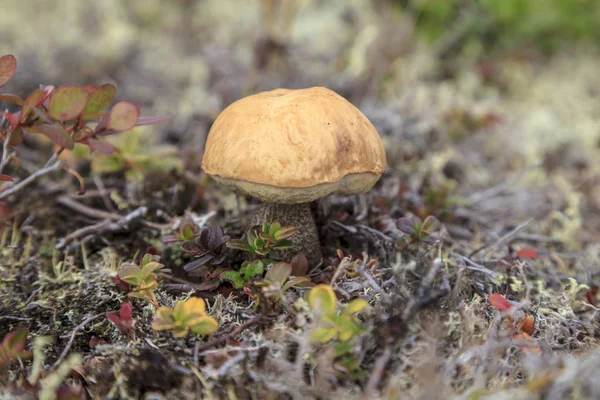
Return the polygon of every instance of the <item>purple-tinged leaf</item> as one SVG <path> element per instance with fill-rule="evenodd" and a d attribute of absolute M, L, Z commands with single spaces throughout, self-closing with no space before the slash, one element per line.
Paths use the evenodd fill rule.
<path fill-rule="evenodd" d="M 410 235 L 414 234 L 415 233 L 415 229 L 414 228 L 415 220 L 409 217 L 405 217 L 398 219 L 396 222 L 396 227 L 401 231 Z"/>
<path fill-rule="evenodd" d="M 17 65 L 16 58 L 11 54 L 0 57 L 0 87 L 7 83 L 12 77 L 16 71 Z"/>
<path fill-rule="evenodd" d="M 48 115 L 53 118 L 60 121 L 68 121 L 76 118 L 85 110 L 88 100 L 88 94 L 80 87 L 72 85 L 64 85 L 56 90 L 50 98 L 48 105 Z"/>
<path fill-rule="evenodd" d="M 116 93 L 116 89 L 114 85 L 110 84 L 105 84 L 95 88 L 92 87 L 92 92 L 87 92 L 89 93 L 88 102 L 83 113 L 83 118 L 88 119 L 97 118 L 98 113 L 108 107 L 112 101 Z"/>
<path fill-rule="evenodd" d="M 23 122 L 27 117 L 33 108 L 39 107 L 48 97 L 52 93 L 53 87 L 48 87 L 52 89 L 50 90 L 47 88 L 35 90 L 35 91 L 29 94 L 24 103 L 22 108 L 20 121 Z"/>
<path fill-rule="evenodd" d="M 24 104 L 24 100 L 20 97 L 12 94 L 6 94 L 0 94 L 0 101 L 4 101 L 22 106 Z"/>
<path fill-rule="evenodd" d="M 165 121 L 172 119 L 172 116 L 168 115 L 162 115 L 164 116 L 143 117 L 139 117 L 135 125 L 136 126 L 150 125 Z"/>
<path fill-rule="evenodd" d="M 89 138 L 83 143 L 88 145 L 92 150 L 97 151 L 104 154 L 111 154 L 115 151 L 115 147 L 111 144 L 107 142 L 97 140 L 93 138 Z"/>
<path fill-rule="evenodd" d="M 14 182 L 14 179 L 8 175 L 0 174 L 0 181 L 13 182 Z"/>
<path fill-rule="evenodd" d="M 73 138 L 69 134 L 64 128 L 63 126 L 57 123 L 51 124 L 40 124 L 32 126 L 27 128 L 27 131 L 34 133 L 40 133 L 45 135 L 53 142 L 61 147 L 69 149 L 73 149 L 74 145 Z"/>
<path fill-rule="evenodd" d="M 109 114 L 106 128 L 110 130 L 125 131 L 132 129 L 137 123 L 140 111 L 137 105 L 127 101 L 120 101 L 113 106 Z"/>

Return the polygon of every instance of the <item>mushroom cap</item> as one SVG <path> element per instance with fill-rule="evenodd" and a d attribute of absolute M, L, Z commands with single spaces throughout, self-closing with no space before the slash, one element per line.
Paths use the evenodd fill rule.
<path fill-rule="evenodd" d="M 364 114 L 345 99 L 327 88 L 315 87 L 300 90 L 278 89 L 249 96 L 232 103 L 217 117 L 208 134 L 201 168 L 219 182 L 233 186 L 265 202 L 291 204 L 307 202 L 335 193 L 350 195 L 366 192 L 378 181 L 386 166 L 386 157 L 383 144 L 376 130 Z"/>

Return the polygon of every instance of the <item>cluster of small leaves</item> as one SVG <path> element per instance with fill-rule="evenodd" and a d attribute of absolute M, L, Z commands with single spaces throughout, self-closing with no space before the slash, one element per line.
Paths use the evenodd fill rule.
<path fill-rule="evenodd" d="M 435 233 L 440 227 L 440 223 L 435 217 L 430 215 L 423 220 L 417 217 L 413 216 L 401 218 L 396 221 L 396 227 L 401 231 L 409 235 L 413 241 L 426 243 L 432 245 L 437 243 L 440 239 Z"/>
<path fill-rule="evenodd" d="M 265 271 L 265 263 L 261 260 L 255 260 L 253 261 L 244 261 L 241 266 L 241 268 L 237 271 L 232 270 L 223 272 L 220 274 L 220 278 L 231 282 L 235 289 L 242 289 L 244 285 L 251 282 L 257 278 L 262 277 Z"/>
<path fill-rule="evenodd" d="M 47 137 L 62 149 L 73 149 L 75 143 L 81 143 L 96 151 L 109 154 L 115 151 L 114 147 L 99 138 L 130 130 L 136 126 L 153 124 L 170 119 L 170 116 L 140 117 L 139 107 L 129 101 L 119 101 L 108 111 L 103 111 L 109 107 L 116 93 L 116 87 L 111 84 L 104 84 L 97 87 L 93 85 L 80 86 L 72 85 L 65 85 L 58 87 L 41 85 L 38 89 L 29 94 L 25 99 L 13 94 L 0 94 L 0 100 L 17 105 L 20 109 L 15 112 L 0 112 L 0 140 L 7 140 L 10 146 L 19 146 L 22 142 L 24 133 L 40 134 Z M 11 55 L 0 56 L 0 87 L 7 83 L 16 71 L 17 65 L 15 57 Z M 0 180 L 12 181 L 12 177 L 1 175 Z"/>
<path fill-rule="evenodd" d="M 173 330 L 174 337 L 184 337 L 188 335 L 190 331 L 198 335 L 210 335 L 217 331 L 219 326 L 217 321 L 206 314 L 206 305 L 203 299 L 196 297 L 192 297 L 184 301 L 178 301 L 175 305 L 173 309 L 166 307 L 160 307 L 157 311 L 155 318 L 152 324 L 152 328 L 157 331 L 164 330 Z"/>
<path fill-rule="evenodd" d="M 199 234 L 199 230 L 198 226 L 194 223 L 193 219 L 187 216 L 182 219 L 179 225 L 175 234 L 165 235 L 161 237 L 161 241 L 166 244 L 171 244 L 188 241 L 194 240 Z"/>
<path fill-rule="evenodd" d="M 120 267 L 118 273 L 120 280 L 130 285 L 131 292 L 127 296 L 134 298 L 140 298 L 145 300 L 158 307 L 158 304 L 154 292 L 157 286 L 157 272 L 170 272 L 170 270 L 165 269 L 163 265 L 159 263 L 161 257 L 146 253 L 142 259 L 141 266 L 134 264 L 125 264 Z"/>
<path fill-rule="evenodd" d="M 247 285 L 244 289 L 247 294 L 256 302 L 256 309 L 262 308 L 269 310 L 276 310 L 282 301 L 284 300 L 285 292 L 292 287 L 296 286 L 309 287 L 314 285 L 306 275 L 308 271 L 308 261 L 304 255 L 300 254 L 292 259 L 290 263 L 282 262 L 278 262 L 271 265 L 267 271 L 263 279 L 254 282 L 254 286 L 258 288 L 257 292 Z"/>
<path fill-rule="evenodd" d="M 511 314 L 513 310 L 512 304 L 502 295 L 495 293 L 489 295 L 487 299 L 490 304 L 501 312 L 507 314 L 507 320 L 509 328 L 512 330 L 512 336 L 513 340 L 527 342 L 521 348 L 528 350 L 539 351 L 539 347 L 529 344 L 535 331 L 535 324 L 533 319 L 531 316 L 527 315 L 522 318 L 521 317 L 515 325 L 513 317 Z"/>
<path fill-rule="evenodd" d="M 114 312 L 106 313 L 106 318 L 122 333 L 128 336 L 131 340 L 135 340 L 135 336 L 133 330 L 134 321 L 132 317 L 132 308 L 130 304 L 126 302 L 122 304 L 118 313 Z"/>
<path fill-rule="evenodd" d="M 248 253 L 252 256 L 267 256 L 271 250 L 278 249 L 287 249 L 293 247 L 293 243 L 288 239 L 296 233 L 297 228 L 293 226 L 282 226 L 278 221 L 271 223 L 265 222 L 262 226 L 252 227 L 247 233 L 246 241 L 237 239 L 227 242 L 227 247 L 244 251 Z"/>
<path fill-rule="evenodd" d="M 356 315 L 367 307 L 368 303 L 362 299 L 356 299 L 352 301 L 340 312 L 337 311 L 337 301 L 335 293 L 331 287 L 323 284 L 315 287 L 308 293 L 308 302 L 317 322 L 318 327 L 311 332 L 311 341 L 317 343 L 326 343 L 337 338 L 338 341 L 345 342 L 367 331 L 361 325 Z"/>
<path fill-rule="evenodd" d="M 0 344 L 0 370 L 15 362 L 20 359 L 26 359 L 31 357 L 33 354 L 25 349 L 27 343 L 28 329 L 22 328 L 10 332 L 5 336 Z M 1 70 L 0 72 L 0 78 L 1 76 Z"/>
<path fill-rule="evenodd" d="M 187 234 L 188 238 L 181 244 L 181 249 L 187 253 L 199 258 L 184 266 L 184 270 L 188 272 L 194 271 L 205 265 L 210 265 L 212 266 L 220 264 L 225 260 L 226 254 L 223 250 L 230 237 L 225 235 L 222 227 L 203 227 L 195 240 L 190 240 L 196 235 L 191 228 L 184 228 L 184 235 L 180 235 L 180 238 Z"/>

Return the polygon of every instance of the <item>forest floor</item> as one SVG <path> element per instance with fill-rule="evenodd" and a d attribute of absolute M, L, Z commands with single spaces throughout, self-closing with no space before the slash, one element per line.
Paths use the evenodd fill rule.
<path fill-rule="evenodd" d="M 61 155 L 84 177 L 87 193 L 78 196 L 73 176 L 55 172 L 8 199 L 3 208 L 0 260 L 0 338 L 19 328 L 27 328 L 35 356 L 0 371 L 3 398 L 33 398 L 53 392 L 64 381 L 73 395 L 95 398 L 392 398 L 529 399 L 600 398 L 597 372 L 600 367 L 600 171 L 599 54 L 584 49 L 548 57 L 527 51 L 508 53 L 475 63 L 442 60 L 434 50 L 417 48 L 392 62 L 387 37 L 376 46 L 351 48 L 366 65 L 350 61 L 340 74 L 337 52 L 324 59 L 292 48 L 282 54 L 256 44 L 248 59 L 215 45 L 193 52 L 185 40 L 173 48 L 163 45 L 148 53 L 145 40 L 104 58 L 104 64 L 62 65 L 74 74 L 59 73 L 60 65 L 43 72 L 45 56 L 22 52 L 24 62 L 9 92 L 22 93 L 41 81 L 101 84 L 108 77 L 118 83 L 119 95 L 142 105 L 142 111 L 176 114 L 171 124 L 124 133 L 114 141 L 123 150 L 114 156 L 86 157 L 72 151 Z M 312 341 L 319 322 L 315 308 L 306 300 L 311 287 L 291 287 L 276 301 L 261 296 L 260 275 L 238 290 L 227 280 L 214 279 L 219 266 L 238 270 L 245 259 L 242 251 L 222 247 L 223 258 L 198 274 L 187 274 L 183 267 L 196 259 L 181 248 L 183 240 L 165 240 L 169 236 L 187 235 L 184 225 L 194 230 L 220 227 L 232 239 L 242 238 L 260 202 L 216 184 L 200 170 L 203 143 L 212 121 L 225 105 L 249 93 L 276 87 L 302 87 L 316 85 L 327 86 L 354 102 L 374 124 L 385 143 L 389 169 L 369 193 L 354 197 L 330 196 L 312 204 L 325 260 L 307 276 L 313 284 L 327 284 L 335 291 L 339 311 L 358 298 L 369 303 L 355 321 L 362 327 L 346 343 L 338 336 L 329 341 Z M 175 338 L 171 332 L 152 329 L 157 307 L 145 299 L 127 297 L 131 287 L 115 279 L 124 263 L 139 264 L 146 251 L 158 255 L 167 271 L 158 272 L 157 305 L 169 307 L 194 295 L 203 298 L 220 329 L 212 335 Z M 45 163 L 53 151 L 51 144 L 29 137 L 19 155 L 20 167 L 12 172 L 22 179 Z M 118 329 L 105 314 L 118 311 L 125 301 L 132 305 L 132 329 Z M 39 373 L 40 386 L 28 384 L 27 378 Z M 300 58 L 310 59 L 305 69 L 297 67 Z M 180 61 L 166 67 L 168 58 Z"/>

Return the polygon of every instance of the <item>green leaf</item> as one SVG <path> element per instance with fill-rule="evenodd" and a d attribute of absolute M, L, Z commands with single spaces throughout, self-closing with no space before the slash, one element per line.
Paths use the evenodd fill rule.
<path fill-rule="evenodd" d="M 337 343 L 333 346 L 334 352 L 334 357 L 336 358 L 349 353 L 351 352 L 354 345 L 352 342 L 351 342 L 346 341 Z"/>
<path fill-rule="evenodd" d="M 220 278 L 223 279 L 230 281 L 236 289 L 241 289 L 245 283 L 243 279 L 239 272 L 235 271 L 228 271 L 220 274 Z"/>
<path fill-rule="evenodd" d="M 299 277 L 295 277 L 291 279 L 284 285 L 283 284 L 282 291 L 284 292 L 290 288 L 294 286 L 305 286 L 303 285 L 311 282 L 310 278 L 309 278 L 305 276 L 301 276 Z"/>
<path fill-rule="evenodd" d="M 282 240 L 286 239 L 292 236 L 297 232 L 297 228 L 293 226 L 284 226 L 277 230 L 278 231 L 274 234 L 274 238 L 279 241 Z"/>
<path fill-rule="evenodd" d="M 65 85 L 55 90 L 50 99 L 48 105 L 48 115 L 54 119 L 60 121 L 66 121 L 75 119 L 83 112 L 86 107 L 88 99 L 88 94 L 80 87 L 72 85 Z"/>
<path fill-rule="evenodd" d="M 323 344 L 328 342 L 335 338 L 337 334 L 337 330 L 335 328 L 325 327 L 321 327 L 315 329 L 311 331 L 310 336 L 310 341 L 314 343 L 321 343 Z"/>
<path fill-rule="evenodd" d="M 274 237 L 276 236 L 274 236 L 281 227 L 281 224 L 277 221 L 272 224 L 271 224 L 270 228 L 268 232 L 269 236 Z"/>
<path fill-rule="evenodd" d="M 72 149 L 74 148 L 74 143 L 73 139 L 61 124 L 57 123 L 50 124 L 37 124 L 25 129 L 29 132 L 42 134 L 46 136 L 53 142 L 59 146 L 63 148 Z"/>
<path fill-rule="evenodd" d="M 315 287 L 309 292 L 308 299 L 309 304 L 312 310 L 317 314 L 324 316 L 335 314 L 336 310 L 336 297 L 334 292 L 332 288 L 328 285 L 322 284 Z"/>
<path fill-rule="evenodd" d="M 83 119 L 95 118 L 99 112 L 105 109 L 109 106 L 113 99 L 116 93 L 116 89 L 114 85 L 110 84 L 104 84 L 94 89 L 89 95 L 87 104 L 83 113 Z"/>
<path fill-rule="evenodd" d="M 283 262 L 279 262 L 272 265 L 265 275 L 265 279 L 278 284 L 282 286 L 291 275 L 292 267 L 290 264 Z"/>
<path fill-rule="evenodd" d="M 132 129 L 135 125 L 138 119 L 140 111 L 137 105 L 127 101 L 120 101 L 113 106 L 109 114 L 106 129 L 118 131 L 126 131 Z"/>
<path fill-rule="evenodd" d="M 0 87 L 6 84 L 12 77 L 16 71 L 17 65 L 16 58 L 12 55 L 3 55 L 5 56 L 0 57 Z"/>
<path fill-rule="evenodd" d="M 246 243 L 241 240 L 235 239 L 231 240 L 226 243 L 226 246 L 231 249 L 235 249 L 245 251 L 250 253 L 254 253 L 253 249 Z"/>
<path fill-rule="evenodd" d="M 213 318 L 209 316 L 203 316 L 196 324 L 191 327 L 192 332 L 199 335 L 209 335 L 214 333 L 218 330 L 219 326 L 217 321 Z"/>
<path fill-rule="evenodd" d="M 285 249 L 292 248 L 293 246 L 293 242 L 289 240 L 280 240 L 282 241 L 278 241 L 275 245 L 271 246 L 272 249 Z"/>
<path fill-rule="evenodd" d="M 244 270 L 244 279 L 246 282 L 250 281 L 253 277 L 258 276 L 263 274 L 265 269 L 263 264 L 262 261 L 258 260 L 257 261 L 250 263 L 247 264 Z"/>
<path fill-rule="evenodd" d="M 129 284 L 136 286 L 142 281 L 142 271 L 137 265 L 129 264 L 121 266 L 118 272 L 119 278 Z"/>

